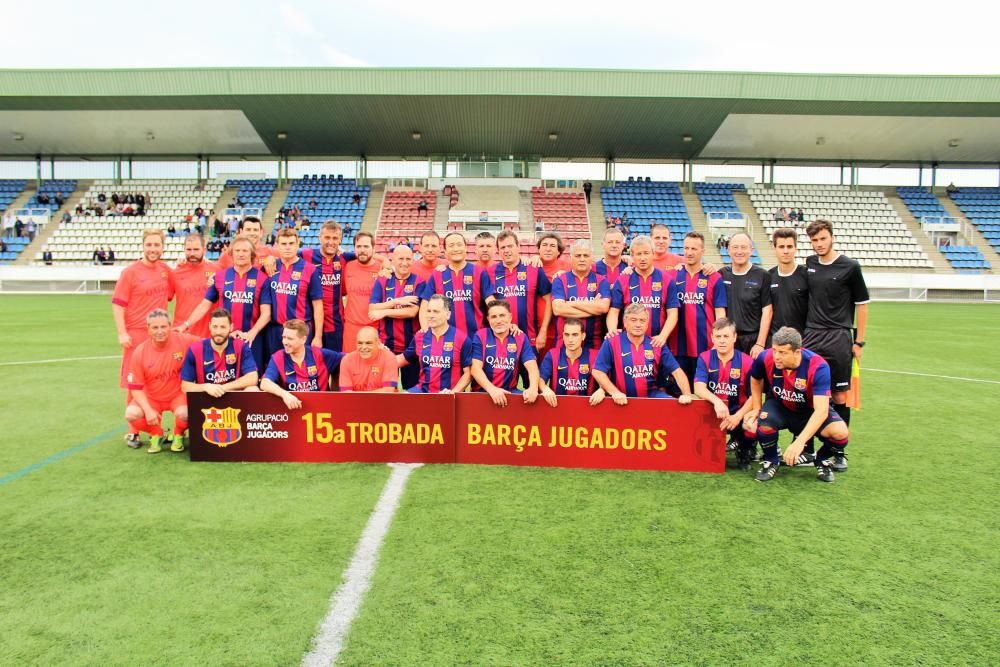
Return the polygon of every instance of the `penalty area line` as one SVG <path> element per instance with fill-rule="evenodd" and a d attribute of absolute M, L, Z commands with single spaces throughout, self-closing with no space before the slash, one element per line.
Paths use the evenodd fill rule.
<path fill-rule="evenodd" d="M 390 527 L 410 474 L 423 464 L 406 464 L 394 463 L 390 465 L 392 472 L 361 535 L 351 560 L 343 576 L 343 582 L 331 598 L 330 607 L 313 642 L 312 649 L 303 657 L 302 665 L 306 667 L 332 666 L 343 649 L 346 636 L 368 590 L 378 561 L 380 550 Z"/>
<path fill-rule="evenodd" d="M 1000 385 L 1000 381 L 983 379 L 953 376 L 932 374 L 916 372 L 902 371 L 862 367 L 862 371 L 870 371 L 911 376 L 926 377 L 940 379 L 945 379 L 969 382 Z"/>
<path fill-rule="evenodd" d="M 90 448 L 124 432 L 124 427 L 119 427 L 96 436 L 82 443 L 70 448 L 56 453 L 42 460 L 21 469 L 0 477 L 0 487 L 23 477 L 49 465 L 79 452 Z"/>
<path fill-rule="evenodd" d="M 109 355 L 107 356 L 99 356 L 81 357 L 69 358 L 49 359 L 26 361 L 0 362 L 0 366 L 8 366 L 27 365 L 42 364 L 59 363 L 94 360 L 121 359 L 121 355 Z"/>

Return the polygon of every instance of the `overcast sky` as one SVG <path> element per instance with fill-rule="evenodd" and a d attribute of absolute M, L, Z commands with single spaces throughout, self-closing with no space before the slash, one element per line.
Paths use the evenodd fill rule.
<path fill-rule="evenodd" d="M 281 0 L 276 1 L 211 2 L 188 0 L 145 5 L 111 0 L 57 1 L 40 4 L 27 2 L 5 3 L 0 66 L 13 68 L 86 67 L 98 68 L 275 66 L 470 67 L 559 67 L 862 73 L 1000 74 L 1000 50 L 996 49 L 997 3 L 956 1 L 932 4 L 928 10 L 913 2 L 730 2 L 672 3 L 661 0 L 557 3 L 522 0 L 487 2 L 365 0 L 349 3 Z"/>

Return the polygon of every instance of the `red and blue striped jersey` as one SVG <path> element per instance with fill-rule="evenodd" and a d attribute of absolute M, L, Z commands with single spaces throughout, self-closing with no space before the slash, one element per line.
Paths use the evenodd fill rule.
<path fill-rule="evenodd" d="M 494 386 L 507 391 L 516 390 L 520 372 L 527 361 L 536 361 L 536 355 L 528 338 L 522 331 L 516 335 L 509 334 L 502 340 L 497 338 L 491 327 L 486 327 L 478 331 L 472 340 L 472 358 L 480 360 L 483 364 L 483 370 Z"/>
<path fill-rule="evenodd" d="M 343 331 L 343 270 L 346 263 L 357 258 L 354 253 L 340 253 L 331 258 L 325 257 L 319 249 L 309 249 L 299 250 L 299 256 L 315 266 L 319 269 L 323 298 L 324 318 L 323 333 Z"/>
<path fill-rule="evenodd" d="M 299 259 L 287 267 L 279 260 L 277 272 L 270 278 L 270 286 L 273 293 L 273 304 L 272 321 L 280 326 L 292 319 L 299 319 L 311 323 L 313 319 L 312 300 L 323 300 L 320 272 L 317 267 L 303 259 Z"/>
<path fill-rule="evenodd" d="M 650 320 L 647 329 L 647 335 L 654 336 L 659 334 L 666 320 L 668 308 L 678 308 L 678 297 L 671 272 L 664 272 L 659 269 L 654 268 L 648 277 L 644 278 L 636 271 L 620 276 L 611 293 L 611 307 L 623 311 L 629 303 L 639 303 L 645 306 L 650 316 Z"/>
<path fill-rule="evenodd" d="M 665 347 L 653 347 L 651 338 L 647 335 L 638 347 L 632 343 L 624 331 L 605 340 L 598 354 L 594 367 L 608 375 L 610 380 L 628 397 L 646 397 L 652 392 L 665 387 L 668 377 L 679 368 L 675 359 Z"/>
<path fill-rule="evenodd" d="M 618 265 L 614 267 L 610 267 L 603 258 L 594 263 L 593 269 L 596 273 L 604 278 L 608 282 L 609 286 L 615 285 L 620 277 L 622 270 L 629 266 L 625 261 L 621 260 Z"/>
<path fill-rule="evenodd" d="M 715 308 L 725 308 L 727 304 L 727 294 L 721 274 L 717 272 L 709 276 L 700 271 L 692 275 L 686 269 L 677 273 L 673 281 L 679 303 L 678 322 L 669 339 L 670 348 L 675 356 L 696 357 L 712 347 L 711 333 L 715 318 Z"/>
<path fill-rule="evenodd" d="M 439 337 L 434 335 L 432 330 L 417 331 L 404 353 L 404 358 L 410 363 L 420 363 L 419 387 L 426 393 L 437 393 L 445 389 L 453 389 L 461 378 L 464 368 L 471 368 L 472 356 L 472 342 L 464 333 L 450 325 L 446 332 Z"/>
<path fill-rule="evenodd" d="M 378 321 L 379 336 L 384 346 L 394 353 L 403 353 L 419 326 L 418 317 L 404 319 L 384 317 Z M 373 304 L 382 303 L 392 299 L 408 296 L 419 296 L 423 288 L 423 283 L 416 275 L 411 273 L 405 280 L 400 280 L 394 273 L 388 277 L 379 277 L 373 287 L 369 302 Z"/>
<path fill-rule="evenodd" d="M 794 413 L 810 413 L 813 409 L 813 396 L 831 396 L 830 368 L 826 361 L 818 354 L 802 347 L 800 364 L 797 369 L 780 369 L 775 366 L 772 349 L 768 349 L 757 357 L 751 368 L 751 377 L 764 382 L 763 392 L 766 397 L 781 400 L 785 407 Z"/>
<path fill-rule="evenodd" d="M 273 296 L 270 285 L 270 279 L 264 271 L 256 267 L 251 267 L 245 274 L 240 275 L 233 266 L 216 272 L 212 283 L 206 291 L 205 299 L 230 312 L 234 330 L 245 332 L 250 330 L 260 317 L 260 306 L 264 304 L 273 305 Z"/>
<path fill-rule="evenodd" d="M 702 382 L 706 384 L 708 389 L 721 400 L 726 403 L 731 414 L 739 410 L 745 403 L 750 395 L 750 372 L 753 361 L 750 356 L 739 350 L 735 350 L 733 358 L 724 363 L 720 360 L 716 348 L 702 353 L 699 357 L 694 382 Z"/>
<path fill-rule="evenodd" d="M 539 299 L 551 293 L 552 287 L 550 280 L 540 268 L 526 266 L 522 261 L 512 270 L 507 268 L 503 262 L 497 262 L 489 271 L 490 279 L 493 286 L 493 293 L 500 299 L 507 301 L 511 305 L 512 322 L 528 335 L 531 341 L 535 340 L 540 319 L 539 310 L 545 302 Z"/>
<path fill-rule="evenodd" d="M 554 279 L 552 292 L 553 300 L 560 300 L 568 302 L 594 300 L 610 298 L 611 294 L 609 283 L 597 273 L 592 271 L 584 279 L 580 279 L 574 272 L 563 273 Z M 592 316 L 583 319 L 585 330 L 584 346 L 596 349 L 600 347 L 604 336 L 603 316 Z M 563 329 L 565 318 L 559 316 L 556 320 L 556 336 L 557 346 L 561 345 Z"/>
<path fill-rule="evenodd" d="M 425 283 L 421 298 L 425 300 L 436 294 L 441 294 L 452 300 L 452 308 L 449 323 L 470 338 L 484 325 L 484 301 L 486 297 L 493 294 L 493 289 L 489 274 L 478 265 L 468 261 L 463 269 L 457 272 L 446 266 L 443 271 L 434 271 L 431 276 Z"/>
<path fill-rule="evenodd" d="M 191 345 L 186 354 L 181 371 L 181 380 L 201 384 L 226 384 L 258 370 L 249 346 L 241 339 L 229 338 L 225 350 L 220 354 L 215 351 L 210 338 L 206 338 Z"/>
<path fill-rule="evenodd" d="M 591 395 L 598 387 L 592 376 L 598 354 L 597 349 L 581 349 L 581 356 L 574 360 L 569 359 L 564 346 L 560 346 L 547 353 L 540 367 L 540 381 L 551 385 L 552 390 L 558 395 L 585 396 Z"/>
<path fill-rule="evenodd" d="M 269 379 L 288 391 L 295 392 L 305 392 L 326 391 L 330 390 L 330 379 L 339 377 L 339 365 L 345 354 L 314 346 L 306 346 L 305 356 L 301 364 L 297 364 L 283 349 L 273 353 L 263 378 Z"/>

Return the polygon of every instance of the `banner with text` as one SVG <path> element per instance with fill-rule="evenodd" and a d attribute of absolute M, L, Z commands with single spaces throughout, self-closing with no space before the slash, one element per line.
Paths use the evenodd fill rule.
<path fill-rule="evenodd" d="M 278 397 L 265 393 L 236 393 L 216 399 L 202 393 L 188 394 L 191 461 L 313 462 L 374 462 L 451 463 L 455 462 L 454 397 L 447 395 L 435 395 L 340 393 L 296 393 L 303 404 L 301 409 L 289 410 Z"/>
<path fill-rule="evenodd" d="M 592 408 L 586 398 L 560 397 L 556 409 L 540 400 L 533 405 L 524 405 L 520 396 L 511 396 L 507 407 L 496 407 L 486 394 L 435 395 L 334 393 L 297 393 L 304 406 L 290 411 L 278 397 L 263 393 L 230 393 L 217 400 L 203 393 L 189 394 L 191 460 L 198 461 L 303 462 L 395 462 L 456 463 L 706 472 L 725 472 L 725 441 L 710 405 L 702 400 L 687 406 L 666 399 L 630 399 L 627 406 L 617 406 L 609 399 Z"/>
<path fill-rule="evenodd" d="M 540 399 L 534 405 L 525 405 L 519 396 L 511 396 L 507 407 L 496 407 L 486 394 L 461 395 L 456 403 L 457 463 L 467 463 L 610 469 L 661 470 L 722 473 L 725 469 L 725 441 L 710 403 L 700 400 L 684 407 L 672 399 L 629 399 L 627 406 L 617 406 L 608 398 L 597 406 L 590 406 L 586 397 L 558 397 L 558 407 L 553 408 Z"/>

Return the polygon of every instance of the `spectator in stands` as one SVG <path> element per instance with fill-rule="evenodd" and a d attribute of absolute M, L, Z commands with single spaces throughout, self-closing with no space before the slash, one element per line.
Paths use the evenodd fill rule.
<path fill-rule="evenodd" d="M 114 250 L 110 246 L 106 246 L 106 252 L 105 263 L 109 265 L 113 265 L 116 259 Z"/>
<path fill-rule="evenodd" d="M 55 203 L 61 208 L 65 201 L 65 198 L 61 192 L 57 192 L 54 198 Z"/>
<path fill-rule="evenodd" d="M 111 202 L 116 205 L 120 203 L 121 202 L 121 198 L 119 197 L 118 193 L 112 193 L 111 198 Z"/>
<path fill-rule="evenodd" d="M 786 221 L 786 212 L 785 208 L 780 208 L 775 211 L 774 218 L 775 221 Z"/>
<path fill-rule="evenodd" d="M 75 214 L 78 215 L 84 215 L 85 211 L 84 207 L 82 203 L 79 203 L 75 210 Z"/>
<path fill-rule="evenodd" d="M 587 204 L 591 204 L 591 195 L 593 187 L 592 183 L 588 180 L 583 183 L 583 188 L 585 195 Z"/>
<path fill-rule="evenodd" d="M 797 214 L 796 209 L 793 208 L 788 211 L 787 218 L 788 222 L 795 222 L 797 219 Z"/>
<path fill-rule="evenodd" d="M 50 198 L 48 194 L 43 192 L 38 194 L 36 198 L 37 203 L 45 205 L 50 203 Z"/>
<path fill-rule="evenodd" d="M 0 238 L 0 253 L 4 253 L 8 252 L 8 246 L 6 242 L 3 238 Z"/>
<path fill-rule="evenodd" d="M 959 188 L 952 182 L 950 182 L 948 186 L 946 188 L 946 192 L 947 192 L 949 196 L 959 191 Z"/>
<path fill-rule="evenodd" d="M 10 238 L 14 236 L 15 220 L 14 215 L 8 212 L 3 218 L 2 229 L 3 237 Z"/>
<path fill-rule="evenodd" d="M 25 227 L 29 240 L 32 241 L 34 240 L 37 227 L 36 223 L 34 218 L 30 218 Z"/>
<path fill-rule="evenodd" d="M 315 198 L 311 198 L 308 204 L 308 207 L 310 211 L 314 211 L 317 209 L 318 205 L 317 200 L 316 202 Z"/>
<path fill-rule="evenodd" d="M 166 230 L 168 235 L 172 237 L 176 236 L 177 232 L 175 224 L 172 221 L 168 226 L 167 230 Z"/>
<path fill-rule="evenodd" d="M 229 219 L 228 229 L 226 225 L 219 225 L 222 231 L 221 236 L 225 236 L 234 237 L 238 232 L 240 222 L 240 218 L 238 216 L 234 216 Z"/>
<path fill-rule="evenodd" d="M 15 219 L 14 227 L 15 231 L 15 235 L 17 238 L 21 238 L 23 233 L 24 225 L 23 221 L 19 217 Z"/>
<path fill-rule="evenodd" d="M 802 209 L 800 207 L 797 212 L 796 218 L 799 223 L 804 223 L 805 221 L 805 215 Z"/>
<path fill-rule="evenodd" d="M 417 208 L 418 216 L 423 215 L 421 216 L 426 216 L 428 212 L 429 208 L 428 202 L 423 197 L 418 203 Z"/>
<path fill-rule="evenodd" d="M 103 263 L 103 250 L 99 246 L 95 246 L 94 252 L 92 254 L 92 263 L 96 265 Z"/>
<path fill-rule="evenodd" d="M 46 245 L 43 250 L 42 257 L 44 264 L 49 265 L 53 265 L 53 255 Z"/>
<path fill-rule="evenodd" d="M 69 211 L 65 211 L 62 216 L 61 219 L 61 223 L 66 223 L 71 221 L 72 219 L 72 215 Z"/>
<path fill-rule="evenodd" d="M 102 203 L 106 203 L 107 199 L 106 193 L 100 192 L 97 197 L 97 201 Z"/>
<path fill-rule="evenodd" d="M 299 226 L 303 229 L 308 229 L 311 225 L 311 220 L 307 215 L 303 215 Z"/>
<path fill-rule="evenodd" d="M 146 197 L 142 193 L 138 193 L 135 197 L 135 203 L 140 210 L 144 210 L 147 204 Z"/>
<path fill-rule="evenodd" d="M 184 234 L 187 235 L 192 233 L 190 218 L 188 218 L 185 222 L 185 227 L 183 231 Z"/>
<path fill-rule="evenodd" d="M 204 216 L 204 212 L 203 208 L 199 206 L 195 208 L 193 214 L 195 218 L 200 218 Z"/>
<path fill-rule="evenodd" d="M 362 202 L 362 198 L 359 192 L 355 191 L 352 196 L 352 203 L 356 206 L 360 206 Z"/>

